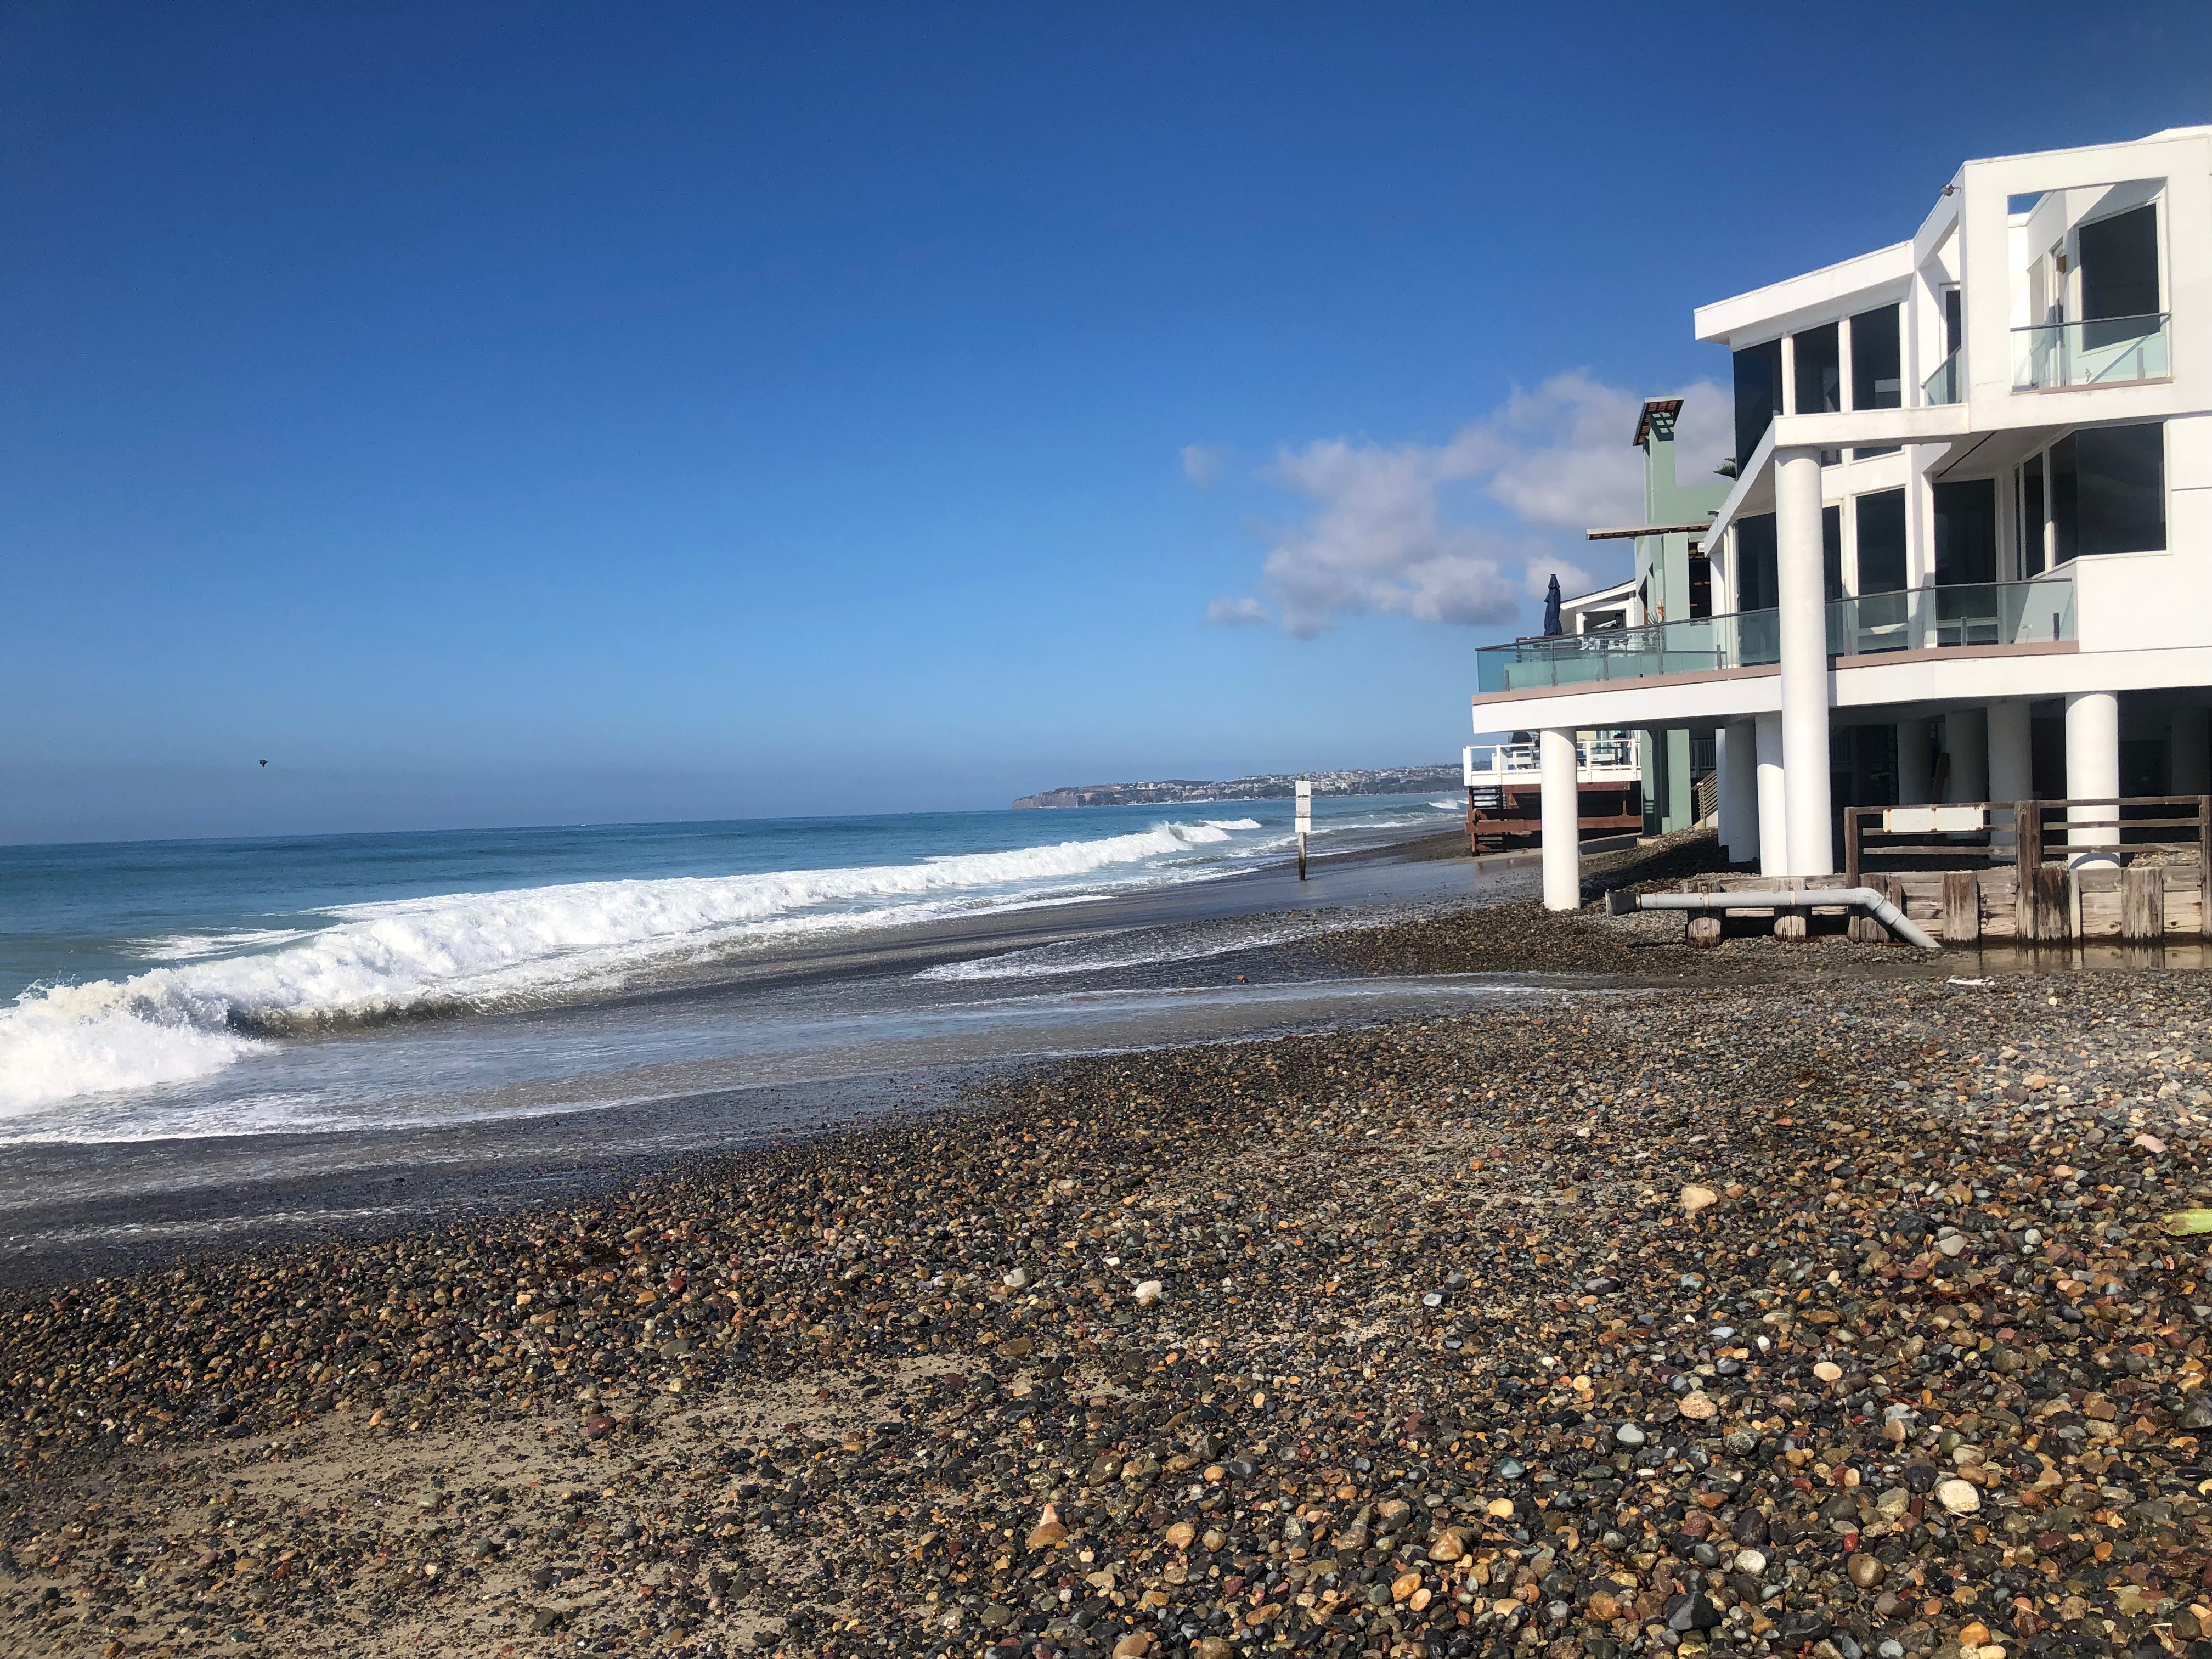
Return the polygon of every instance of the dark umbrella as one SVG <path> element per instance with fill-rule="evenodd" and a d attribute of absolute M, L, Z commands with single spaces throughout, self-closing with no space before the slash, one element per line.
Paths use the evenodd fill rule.
<path fill-rule="evenodd" d="M 1550 578 L 1545 600 L 1543 634 L 1546 637 L 1562 635 L 1564 631 L 1561 616 L 1562 596 L 1559 580 L 1555 572 Z"/>

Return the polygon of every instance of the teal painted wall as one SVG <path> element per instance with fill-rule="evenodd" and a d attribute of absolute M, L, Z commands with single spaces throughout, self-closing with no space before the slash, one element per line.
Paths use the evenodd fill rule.
<path fill-rule="evenodd" d="M 1673 421 L 1655 415 L 1644 445 L 1644 524 L 1692 523 L 1717 512 L 1730 488 L 1729 481 L 1717 477 L 1686 483 L 1678 478 Z M 1688 827 L 1696 821 L 1689 732 L 1644 732 L 1640 747 L 1644 767 L 1646 834 L 1662 834 Z M 1637 576 L 1647 596 L 1647 621 L 1680 621 L 1690 617 L 1689 534 L 1639 538 L 1637 544 Z"/>

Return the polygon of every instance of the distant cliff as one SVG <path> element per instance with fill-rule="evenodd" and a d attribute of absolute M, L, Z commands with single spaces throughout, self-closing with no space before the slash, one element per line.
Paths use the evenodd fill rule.
<path fill-rule="evenodd" d="M 1016 809 L 1203 803 L 1293 798 L 1299 775 L 1256 775 L 1217 781 L 1172 780 L 1060 787 L 1015 799 L 1011 805 Z M 1316 795 L 1354 796 L 1457 792 L 1464 786 L 1461 766 L 1449 765 L 1347 770 L 1306 775 Z"/>

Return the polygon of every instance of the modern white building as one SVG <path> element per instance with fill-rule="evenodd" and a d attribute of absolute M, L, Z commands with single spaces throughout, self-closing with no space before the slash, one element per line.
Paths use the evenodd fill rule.
<path fill-rule="evenodd" d="M 1561 640 L 1528 640 L 1480 651 L 1474 729 L 1538 731 L 1547 785 L 1545 898 L 1555 908 L 1578 902 L 1575 836 L 1549 834 L 1553 802 L 1572 826 L 1575 731 L 1597 727 L 1717 734 L 1721 832 L 1731 858 L 1784 878 L 1832 873 L 1844 805 L 2071 799 L 2212 791 L 2212 126 L 2195 126 L 2127 143 L 1966 162 L 1909 240 L 1700 308 L 1695 332 L 1734 354 L 1737 477 L 1699 543 L 1710 566 L 1711 613 Z M 2110 843 L 2116 832 L 2084 827 L 2076 843 Z"/>

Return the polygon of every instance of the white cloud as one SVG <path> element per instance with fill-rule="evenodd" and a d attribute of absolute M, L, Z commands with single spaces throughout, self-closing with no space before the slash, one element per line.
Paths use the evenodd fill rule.
<path fill-rule="evenodd" d="M 1274 612 L 1256 599 L 1213 600 L 1207 619 L 1245 623 L 1273 619 L 1294 636 L 1310 638 L 1348 616 L 1382 612 L 1470 626 L 1512 622 L 1523 593 L 1540 595 L 1553 570 L 1571 594 L 1595 585 L 1589 574 L 1555 551 L 1554 533 L 1638 522 L 1643 515 L 1643 455 L 1630 444 L 1643 398 L 1578 372 L 1555 376 L 1468 425 L 1443 445 L 1388 447 L 1332 438 L 1279 453 L 1267 476 L 1314 504 L 1306 521 L 1278 532 L 1261 580 Z M 1696 482 L 1726 453 L 1729 400 L 1718 386 L 1703 381 L 1688 389 L 1677 452 L 1683 483 Z M 1516 523 L 1503 529 L 1453 521 L 1446 516 L 1439 494 L 1452 483 L 1471 483 L 1506 509 Z"/>
<path fill-rule="evenodd" d="M 1251 597 L 1234 598 L 1215 598 L 1207 605 L 1205 620 L 1210 624 L 1220 626 L 1268 625 L 1275 619 L 1264 605 Z"/>
<path fill-rule="evenodd" d="M 1182 465 L 1187 478 L 1201 489 L 1209 488 L 1218 477 L 1223 459 L 1223 451 L 1219 446 L 1194 443 L 1185 446 L 1182 452 Z"/>

